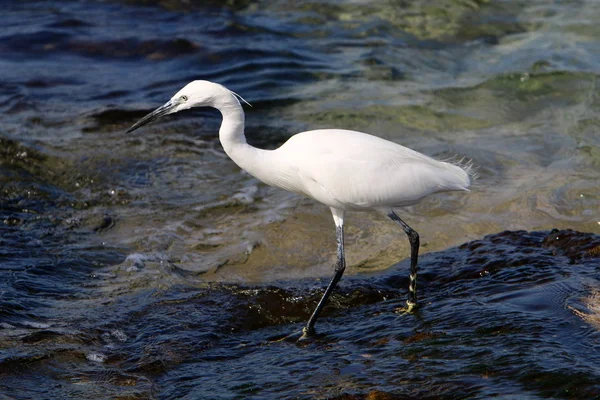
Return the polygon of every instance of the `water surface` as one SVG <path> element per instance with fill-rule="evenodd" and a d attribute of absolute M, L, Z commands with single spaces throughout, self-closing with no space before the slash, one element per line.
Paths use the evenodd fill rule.
<path fill-rule="evenodd" d="M 469 397 L 511 396 L 589 398 L 598 393 L 598 236 L 600 229 L 598 174 L 600 163 L 598 79 L 600 60 L 600 7 L 595 1 L 549 2 L 311 1 L 208 2 L 148 1 L 27 1 L 4 5 L 0 50 L 0 382 L 4 396 L 19 398 L 329 398 L 338 396 Z M 480 175 L 471 192 L 438 195 L 400 213 L 422 235 L 422 312 L 412 317 L 393 313 L 406 297 L 408 243 L 403 233 L 381 215 L 350 213 L 346 230 L 348 272 L 318 328 L 325 335 L 310 343 L 269 342 L 300 329 L 329 278 L 335 255 L 334 227 L 326 207 L 262 185 L 230 162 L 216 138 L 221 116 L 213 110 L 193 110 L 127 135 L 125 129 L 192 79 L 214 80 L 243 95 L 253 106 L 245 108 L 249 143 L 274 149 L 294 133 L 308 129 L 336 127 L 370 132 L 439 158 L 472 159 Z M 547 245 L 555 228 L 574 241 L 555 250 Z"/>

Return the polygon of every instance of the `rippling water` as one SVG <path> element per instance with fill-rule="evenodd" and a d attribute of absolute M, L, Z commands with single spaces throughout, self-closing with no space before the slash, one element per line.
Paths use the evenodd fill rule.
<path fill-rule="evenodd" d="M 600 60 L 600 4 L 592 0 L 567 2 L 473 1 L 274 1 L 190 2 L 186 1 L 26 1 L 4 4 L 0 52 L 0 398 L 437 398 L 509 396 L 591 398 L 600 393 L 599 327 L 600 135 L 598 80 Z M 377 215 L 351 213 L 347 227 L 348 274 L 317 328 L 323 335 L 307 344 L 275 340 L 300 329 L 330 276 L 335 247 L 333 225 L 327 208 L 258 183 L 226 158 L 216 136 L 221 116 L 213 110 L 191 111 L 129 135 L 124 132 L 135 120 L 164 102 L 193 78 L 217 81 L 244 96 L 253 106 L 246 108 L 248 142 L 266 148 L 276 147 L 297 131 L 328 127 L 364 130 L 440 158 L 472 158 L 480 176 L 469 195 L 448 193 L 427 200 L 401 214 L 422 234 L 422 311 L 411 317 L 393 313 L 406 295 L 408 242 L 395 226 Z"/>

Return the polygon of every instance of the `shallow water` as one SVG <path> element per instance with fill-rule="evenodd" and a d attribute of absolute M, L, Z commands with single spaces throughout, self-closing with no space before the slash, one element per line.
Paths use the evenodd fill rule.
<path fill-rule="evenodd" d="M 257 398 L 468 397 L 507 396 L 589 398 L 598 393 L 598 235 L 600 231 L 598 66 L 600 62 L 600 6 L 596 1 L 548 2 L 444 2 L 278 1 L 210 3 L 167 1 L 28 1 L 4 5 L 0 44 L 0 372 L 0 394 L 9 398 Z M 216 136 L 220 120 L 213 110 L 191 111 L 127 135 L 123 132 L 138 118 L 163 103 L 192 78 L 215 80 L 238 92 L 253 105 L 246 108 L 248 141 L 272 149 L 296 132 L 313 128 L 336 127 L 367 131 L 440 158 L 472 158 L 480 176 L 470 193 L 450 193 L 430 198 L 400 214 L 422 235 L 421 311 L 413 317 L 395 314 L 406 294 L 408 244 L 404 235 L 381 215 L 350 213 L 346 235 L 349 270 L 318 328 L 325 335 L 310 343 L 269 342 L 300 329 L 329 278 L 335 252 L 333 224 L 327 208 L 262 185 L 238 169 L 223 153 Z M 590 247 L 569 244 L 554 251 L 547 241 L 553 228 L 589 232 Z"/>

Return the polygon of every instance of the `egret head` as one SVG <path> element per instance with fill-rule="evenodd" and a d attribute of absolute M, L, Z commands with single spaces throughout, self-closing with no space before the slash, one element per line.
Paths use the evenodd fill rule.
<path fill-rule="evenodd" d="M 197 80 L 189 83 L 175 94 L 168 102 L 142 118 L 127 130 L 128 133 L 146 124 L 154 121 L 165 115 L 171 114 L 194 107 L 210 106 L 214 106 L 216 101 L 223 98 L 228 97 L 229 94 L 235 98 L 238 95 L 230 91 L 223 86 L 212 82 L 201 80 Z"/>

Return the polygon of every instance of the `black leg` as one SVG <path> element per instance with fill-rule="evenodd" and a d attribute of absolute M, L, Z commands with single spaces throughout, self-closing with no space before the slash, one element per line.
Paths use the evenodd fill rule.
<path fill-rule="evenodd" d="M 343 225 L 336 226 L 337 246 L 337 261 L 334 275 L 325 292 L 303 330 L 303 338 L 314 335 L 315 331 L 314 326 L 319 315 L 332 292 L 341 278 L 345 269 L 344 244 Z"/>
<path fill-rule="evenodd" d="M 388 215 L 390 219 L 399 224 L 407 235 L 411 246 L 411 266 L 410 273 L 409 290 L 407 302 L 408 313 L 417 305 L 417 266 L 420 241 L 418 233 L 414 230 L 394 213 L 392 210 Z"/>

